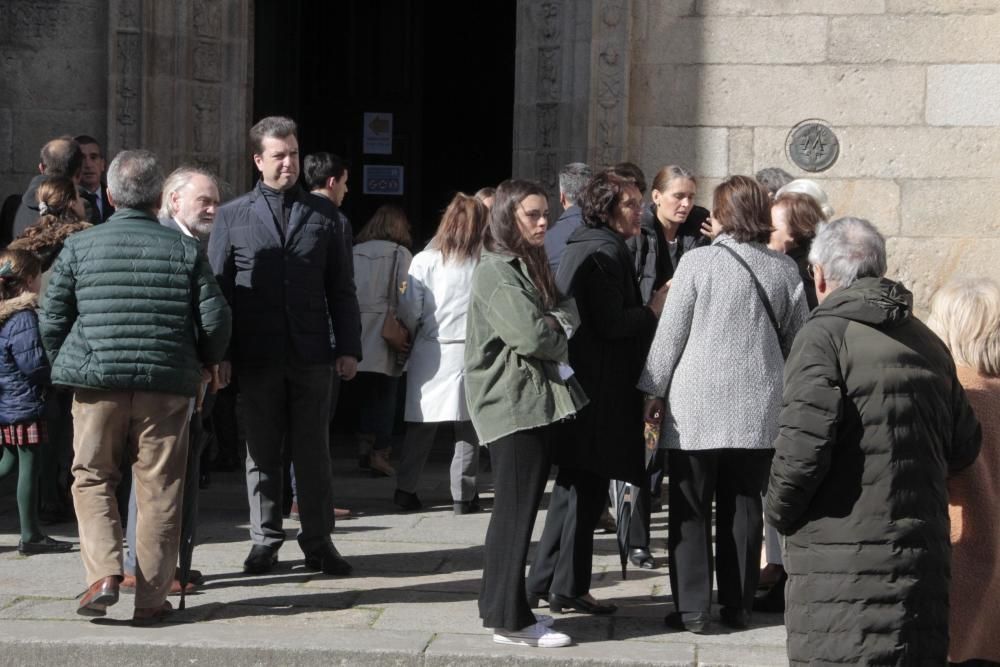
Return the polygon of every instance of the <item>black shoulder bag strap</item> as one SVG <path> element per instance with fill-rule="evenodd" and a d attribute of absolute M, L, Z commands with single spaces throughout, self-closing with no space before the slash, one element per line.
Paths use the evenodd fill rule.
<path fill-rule="evenodd" d="M 754 272 L 745 260 L 731 248 L 721 243 L 718 246 L 730 253 L 749 273 L 754 283 L 756 290 L 771 323 L 778 338 L 779 347 L 782 351 L 782 356 L 786 357 L 782 343 L 781 327 L 777 320 L 768 297 L 765 291 Z"/>

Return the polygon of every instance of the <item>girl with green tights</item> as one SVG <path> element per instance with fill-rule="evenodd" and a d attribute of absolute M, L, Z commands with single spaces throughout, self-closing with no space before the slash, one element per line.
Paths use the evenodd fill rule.
<path fill-rule="evenodd" d="M 38 519 L 39 448 L 47 445 L 47 433 L 43 416 L 45 407 L 44 396 L 50 373 L 50 367 L 42 347 L 36 310 L 41 270 L 40 260 L 32 252 L 8 249 L 0 252 L 0 433 L 3 455 L 0 459 L 0 479 L 10 473 L 18 465 L 17 500 L 21 531 L 18 551 L 23 555 L 66 552 L 73 548 L 71 543 L 52 539 L 41 532 Z"/>

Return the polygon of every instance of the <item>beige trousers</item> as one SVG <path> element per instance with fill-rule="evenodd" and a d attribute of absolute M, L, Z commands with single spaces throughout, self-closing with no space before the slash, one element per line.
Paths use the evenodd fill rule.
<path fill-rule="evenodd" d="M 122 575 L 122 520 L 119 515 L 115 492 L 120 479 L 121 464 L 125 457 L 131 462 L 138 510 L 135 547 L 137 555 L 135 607 L 140 608 L 159 608 L 166 599 L 173 578 L 178 556 L 182 497 L 188 440 L 188 426 L 191 402 L 189 397 L 161 393 L 76 389 L 72 409 L 74 428 L 73 495 L 79 526 L 81 553 L 89 585 L 107 576 Z"/>

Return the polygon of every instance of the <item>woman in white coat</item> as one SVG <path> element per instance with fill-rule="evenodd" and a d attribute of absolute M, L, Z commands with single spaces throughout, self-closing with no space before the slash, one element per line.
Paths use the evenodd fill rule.
<path fill-rule="evenodd" d="M 473 272 L 479 260 L 483 233 L 488 221 L 488 209 L 473 197 L 459 193 L 451 201 L 428 248 L 415 256 L 410 266 L 407 288 L 400 301 L 399 314 L 413 341 L 408 365 L 405 416 L 407 430 L 398 471 L 394 503 L 404 510 L 419 509 L 422 505 L 416 494 L 416 488 L 439 426 L 452 424 L 454 429 L 455 449 L 451 467 L 451 491 L 456 515 L 479 511 L 476 483 L 479 452 L 478 441 L 467 409 L 463 374 L 467 311 Z"/>

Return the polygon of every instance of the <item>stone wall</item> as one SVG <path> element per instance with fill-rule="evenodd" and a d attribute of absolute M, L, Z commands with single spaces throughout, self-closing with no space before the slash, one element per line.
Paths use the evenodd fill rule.
<path fill-rule="evenodd" d="M 252 9 L 250 0 L 179 0 L 173 3 L 148 0 L 0 0 L 0 196 L 21 192 L 37 170 L 39 148 L 50 138 L 63 134 L 91 134 L 103 142 L 108 157 L 125 148 L 149 148 L 158 154 L 168 170 L 182 163 L 195 163 L 212 169 L 237 192 L 244 190 L 250 171 L 246 137 L 252 103 Z"/>
<path fill-rule="evenodd" d="M 699 199 L 708 204 L 712 187 L 727 175 L 773 166 L 821 181 L 838 213 L 870 218 L 889 239 L 890 273 L 914 290 L 920 311 L 942 281 L 955 272 L 1000 276 L 1000 209 L 994 203 L 1000 181 L 1000 0 L 632 0 L 628 155 L 650 174 L 671 161 L 689 165 L 702 177 Z M 829 170 L 811 176 L 795 166 L 786 155 L 786 139 L 794 125 L 809 118 L 827 121 L 840 140 L 840 158 Z"/>
<path fill-rule="evenodd" d="M 107 125 L 106 116 L 107 86 L 106 82 L 108 6 L 106 0 L 0 0 L 0 197 L 23 192 L 31 178 L 38 173 L 39 150 L 48 139 L 65 134 L 91 134 L 103 142 Z"/>

